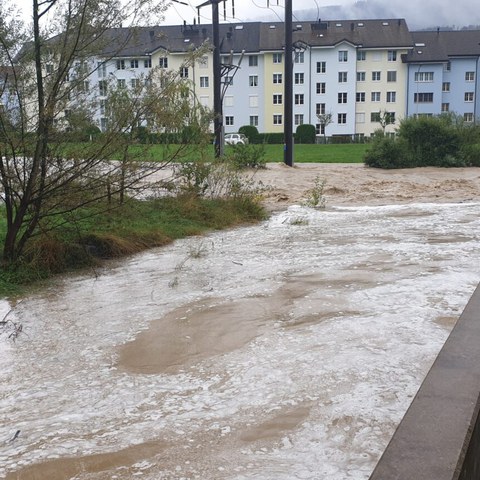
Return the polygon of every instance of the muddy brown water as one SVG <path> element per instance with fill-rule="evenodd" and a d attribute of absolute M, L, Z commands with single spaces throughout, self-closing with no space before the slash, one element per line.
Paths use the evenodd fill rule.
<path fill-rule="evenodd" d="M 37 294 L 3 307 L 13 307 L 11 319 L 22 324 L 25 332 L 14 344 L 0 337 L 3 368 L 0 374 L 0 436 L 0 475 L 8 479 L 228 479 L 233 480 L 366 479 L 479 279 L 480 228 L 479 204 L 372 207 L 316 211 L 299 207 L 280 213 L 262 225 L 187 240 L 110 265 L 99 273 L 67 278 Z"/>

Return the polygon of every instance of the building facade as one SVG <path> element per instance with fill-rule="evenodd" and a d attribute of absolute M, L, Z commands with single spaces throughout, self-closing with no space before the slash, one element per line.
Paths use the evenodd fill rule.
<path fill-rule="evenodd" d="M 314 124 L 318 136 L 360 138 L 369 136 L 381 126 L 379 119 L 388 117 L 385 132 L 394 132 L 403 118 L 414 115 L 435 115 L 451 111 L 469 122 L 475 122 L 479 113 L 480 31 L 454 31 L 410 32 L 404 19 L 380 19 L 301 22 L 294 24 L 293 43 L 293 125 Z M 110 39 L 98 57 L 89 60 L 94 66 L 84 84 L 90 102 L 95 105 L 94 120 L 103 131 L 107 128 L 108 92 L 112 85 L 132 89 L 151 80 L 151 70 L 168 72 L 187 86 L 193 103 L 213 110 L 213 84 L 212 25 L 146 27 L 137 29 L 134 36 L 127 29 L 117 28 L 109 32 Z M 220 24 L 223 121 L 225 133 L 236 132 L 243 125 L 253 125 L 261 132 L 284 132 L 285 71 L 284 24 L 279 22 Z M 322 124 L 318 117 L 329 114 L 329 124 Z M 192 53 L 200 49 L 202 54 L 193 60 Z"/>

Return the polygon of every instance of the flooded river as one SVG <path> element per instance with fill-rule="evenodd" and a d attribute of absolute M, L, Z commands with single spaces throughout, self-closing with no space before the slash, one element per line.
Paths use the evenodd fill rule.
<path fill-rule="evenodd" d="M 69 277 L 17 303 L 2 303 L 2 312 L 23 329 L 15 341 L 8 337 L 14 325 L 10 322 L 0 337 L 0 477 L 10 479 L 187 479 L 218 480 L 367 479 L 451 329 L 480 280 L 480 204 L 419 204 L 398 206 L 346 207 L 318 211 L 296 206 L 259 225 L 192 238 L 109 265 L 100 271 Z"/>

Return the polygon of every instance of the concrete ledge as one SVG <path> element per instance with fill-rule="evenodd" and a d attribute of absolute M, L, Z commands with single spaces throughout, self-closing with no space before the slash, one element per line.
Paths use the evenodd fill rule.
<path fill-rule="evenodd" d="M 474 293 L 447 340 L 371 476 L 369 480 L 480 480 L 480 284 Z"/>

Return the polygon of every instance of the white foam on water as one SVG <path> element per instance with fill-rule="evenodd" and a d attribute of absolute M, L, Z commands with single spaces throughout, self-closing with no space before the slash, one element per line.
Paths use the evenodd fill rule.
<path fill-rule="evenodd" d="M 0 342 L 0 417 L 7 420 L 0 424 L 0 475 L 46 459 L 113 451 L 150 440 L 165 439 L 178 462 L 170 466 L 141 459 L 127 473 L 115 472 L 116 478 L 193 478 L 266 479 L 367 479 L 457 318 L 479 281 L 480 223 L 479 204 L 418 204 L 400 206 L 357 207 L 317 210 L 296 206 L 278 214 L 263 224 L 179 241 L 169 247 L 150 251 L 104 269 L 97 278 L 93 275 L 73 277 L 15 305 L 11 314 L 24 328 L 14 343 L 3 335 Z M 287 312 L 264 323 L 255 338 L 239 349 L 198 362 L 175 374 L 140 375 L 117 370 L 117 346 L 133 338 L 153 321 L 177 308 L 205 298 L 217 302 L 269 296 L 294 284 L 298 294 L 292 297 Z M 286 429 L 270 440 L 239 441 L 238 434 L 302 406 L 308 412 L 294 428 Z M 212 454 L 199 442 L 206 437 L 213 441 Z M 0 305 L 7 313 L 10 304 Z M 18 429 L 21 434 L 10 442 Z"/>

